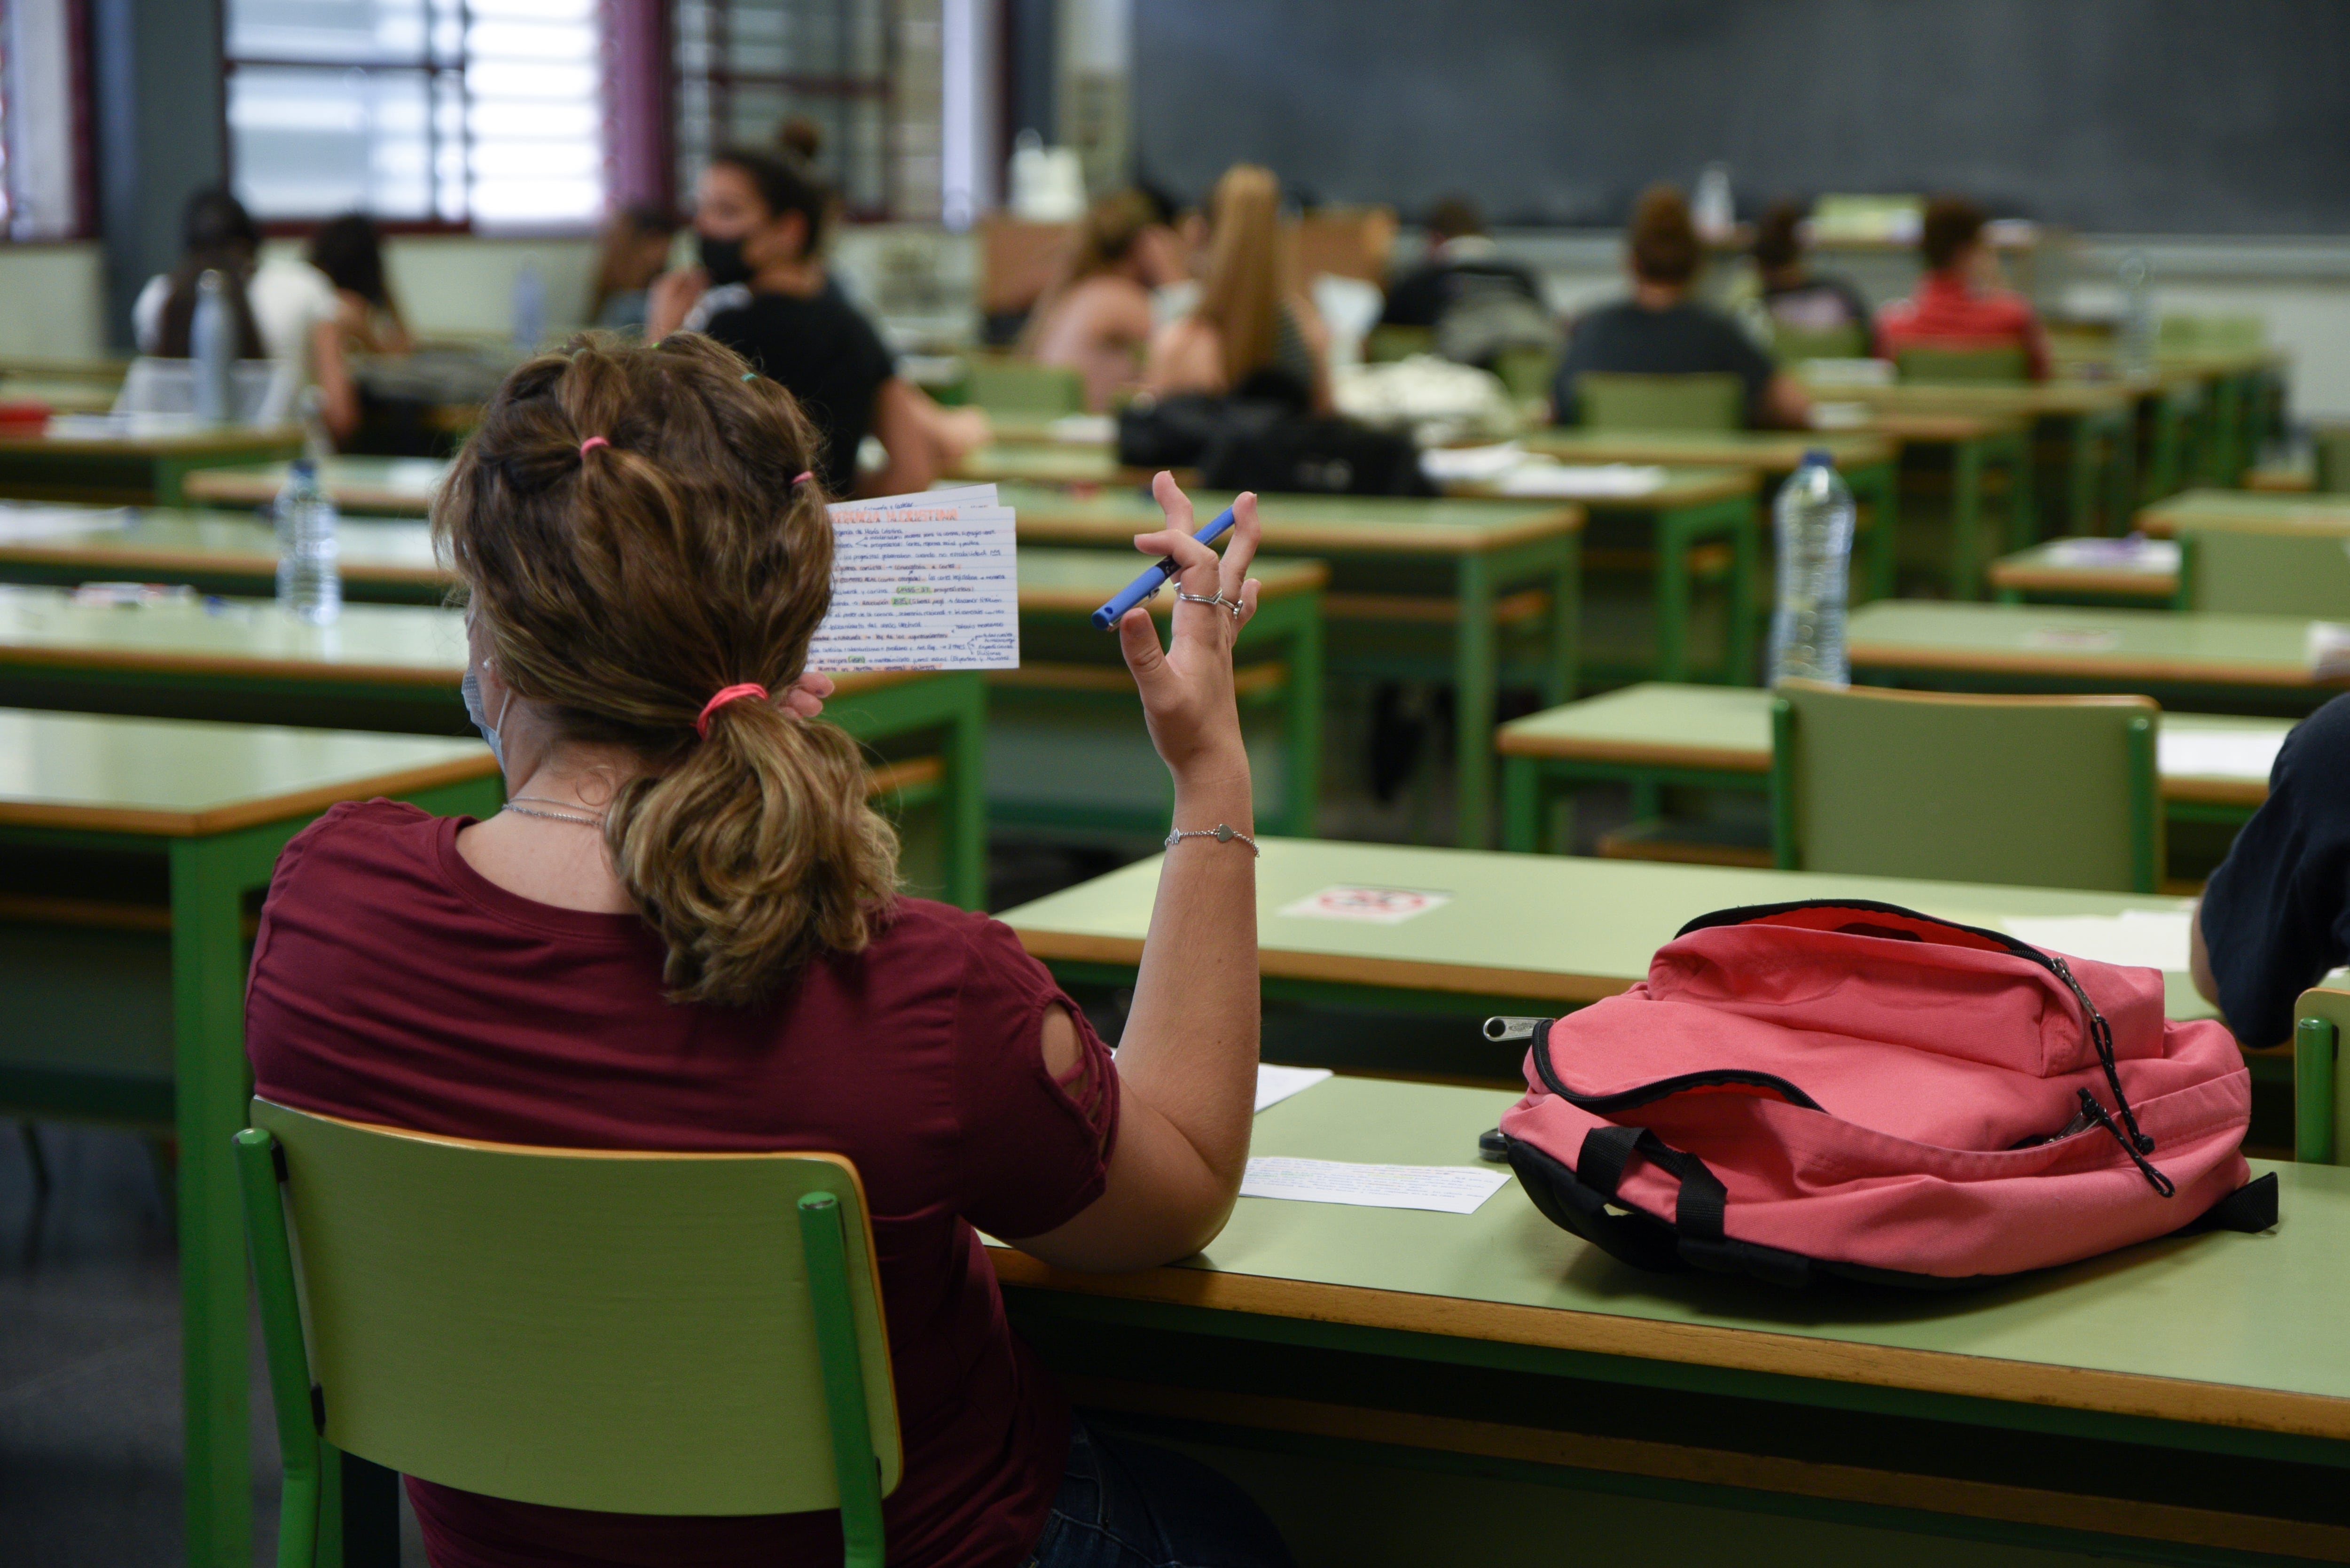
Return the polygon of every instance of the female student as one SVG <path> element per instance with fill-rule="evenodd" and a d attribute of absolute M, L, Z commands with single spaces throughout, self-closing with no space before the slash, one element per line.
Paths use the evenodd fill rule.
<path fill-rule="evenodd" d="M 1912 297 L 1888 305 L 1877 317 L 1877 354 L 1891 359 L 1906 346 L 1923 345 L 1965 348 L 2017 346 L 2024 351 L 2027 373 L 2033 380 L 2046 379 L 2051 369 L 2045 334 L 2029 302 L 2002 287 L 1996 255 L 1982 236 L 1987 219 L 1981 208 L 1962 197 L 1942 196 L 1929 202 L 1923 215 L 1919 254 L 1927 270 Z"/>
<path fill-rule="evenodd" d="M 639 329 L 647 323 L 650 285 L 663 270 L 679 223 L 665 210 L 646 203 L 632 203 L 616 213 L 605 227 L 600 242 L 597 277 L 587 318 L 597 327 L 617 330 Z"/>
<path fill-rule="evenodd" d="M 321 389 L 323 421 L 333 434 L 344 438 L 359 428 L 362 413 L 358 384 L 348 361 L 351 354 L 405 354 L 412 345 L 408 328 L 387 280 L 378 229 L 368 216 L 354 212 L 328 221 L 314 233 L 306 250 L 307 271 L 328 285 L 327 296 L 306 295 L 305 311 L 308 373 Z M 276 286 L 292 300 L 297 289 L 315 289 L 314 282 L 288 280 Z M 266 267 L 255 288 L 262 287 L 272 269 Z"/>
<path fill-rule="evenodd" d="M 1024 347 L 1041 363 L 1076 369 L 1085 376 L 1088 408 L 1097 412 L 1107 409 L 1114 394 L 1136 384 L 1140 357 L 1153 331 L 1152 292 L 1181 276 L 1176 236 L 1164 209 L 1142 190 L 1128 189 L 1103 199 L 1091 209 L 1066 273 L 1040 302 L 1024 336 Z"/>
<path fill-rule="evenodd" d="M 1767 356 L 1729 317 L 1690 298 L 1702 253 L 1686 202 L 1676 188 L 1657 185 L 1640 196 L 1627 236 L 1627 265 L 1633 286 L 1631 299 L 1583 317 L 1574 328 L 1554 387 L 1553 404 L 1559 422 L 1573 423 L 1578 419 L 1577 378 L 1588 372 L 1671 374 L 1728 373 L 1739 376 L 1745 388 L 1747 423 L 1799 426 L 1808 422 L 1809 402 L 1794 379 L 1776 369 Z"/>
<path fill-rule="evenodd" d="M 1218 182 L 1211 201 L 1210 252 L 1198 305 L 1190 313 L 1161 328 L 1152 341 L 1142 381 L 1156 393 L 1194 392 L 1274 396 L 1326 413 L 1333 407 L 1326 354 L 1328 334 L 1311 301 L 1295 283 L 1295 268 L 1278 227 L 1278 184 L 1270 171 L 1251 165 L 1234 165 Z"/>
<path fill-rule="evenodd" d="M 1166 474 L 1155 485 L 1169 524 L 1136 545 L 1182 567 L 1170 647 L 1139 607 L 1118 628 L 1153 742 L 1172 774 L 1179 843 L 1169 853 L 1118 1059 L 1005 926 L 895 891 L 895 836 L 867 802 L 859 751 L 837 728 L 813 722 L 829 685 L 806 660 L 827 602 L 833 539 L 814 464 L 820 437 L 786 390 L 706 337 L 679 333 L 644 348 L 588 338 L 521 366 L 490 403 L 434 506 L 434 527 L 470 597 L 468 700 L 504 772 L 508 805 L 490 819 L 439 818 L 390 801 L 338 805 L 286 847 L 265 906 L 249 989 L 247 1039 L 260 1096 L 307 1110 L 451 1136 L 556 1147 L 681 1150 L 829 1149 L 855 1160 L 871 1207 L 907 1462 L 884 1521 L 899 1568 L 1070 1568 L 1114 1560 L 1125 1567 L 1258 1568 L 1288 1562 L 1273 1527 L 1231 1483 L 1191 1460 L 1085 1428 L 1009 1326 L 975 1226 L 1065 1268 L 1131 1271 L 1188 1256 L 1216 1236 L 1234 1202 L 1249 1142 L 1259 1024 L 1250 778 L 1232 691 L 1231 645 L 1257 602 L 1245 573 L 1260 536 L 1253 497 L 1244 495 L 1223 557 L 1191 539 L 1191 507 Z M 411 1480 L 410 1495 L 440 1568 L 838 1563 L 837 1514 L 648 1518 L 515 1503 Z"/>
<path fill-rule="evenodd" d="M 260 231 L 241 203 L 226 192 L 215 189 L 197 192 L 187 203 L 182 215 L 183 254 L 173 272 L 151 277 L 133 305 L 134 335 L 140 353 L 176 359 L 191 356 L 191 333 L 199 282 L 206 271 L 221 275 L 237 358 L 254 360 L 270 353 L 247 291 L 260 247 Z"/>
<path fill-rule="evenodd" d="M 900 493 L 920 489 L 987 436 L 986 421 L 976 410 L 943 410 L 896 372 L 895 358 L 874 328 L 831 282 L 821 258 L 831 193 L 795 158 L 739 148 L 716 154 L 698 184 L 694 223 L 702 265 L 664 275 L 652 286 L 646 334 L 655 341 L 681 327 L 705 332 L 741 354 L 755 369 L 792 391 L 821 436 L 814 471 L 834 493 Z M 859 477 L 857 452 L 868 432 L 878 438 L 889 461 L 876 474 Z"/>

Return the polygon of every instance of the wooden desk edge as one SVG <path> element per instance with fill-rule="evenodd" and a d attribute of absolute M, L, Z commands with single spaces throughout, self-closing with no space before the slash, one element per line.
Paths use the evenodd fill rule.
<path fill-rule="evenodd" d="M 1848 659 L 1856 668 L 2021 674 L 2118 681 L 2137 680 L 2177 685 L 2245 685 L 2319 691 L 2350 686 L 2350 677 L 2319 680 L 2303 664 L 2242 662 L 2220 669 L 2210 664 L 2071 657 L 2054 650 L 2033 651 L 1867 643 L 1856 640 L 1848 645 Z"/>
<path fill-rule="evenodd" d="M 1450 992 L 1577 1002 L 1600 1000 L 1621 993 L 1640 977 L 1591 976 L 1557 971 L 1456 965 L 1372 956 L 1295 950 L 1268 946 L 1260 949 L 1260 971 L 1263 977 L 1371 986 L 1388 990 Z M 1139 966 L 1143 943 L 1134 939 L 1013 926 L 1025 950 L 1040 960 Z"/>
<path fill-rule="evenodd" d="M 1994 562 L 1986 575 L 1993 587 L 2021 591 L 2037 590 L 2099 594 L 2146 598 L 2168 598 L 2177 592 L 2176 572 L 2121 571 L 2036 565 L 2014 565 Z"/>
<path fill-rule="evenodd" d="M 1080 1274 L 1058 1271 L 1011 1248 L 990 1248 L 988 1254 L 1001 1282 L 1084 1294 L 1757 1373 L 2338 1440 L 2350 1438 L 2350 1399 L 2094 1369 L 1557 1308 L 1487 1302 L 1169 1266 L 1132 1275 Z"/>
<path fill-rule="evenodd" d="M 1769 772 L 1770 748 L 1711 748 L 1660 742 L 1621 742 L 1577 737 L 1513 733 L 1506 726 L 1496 734 L 1496 750 L 1500 754 L 1563 761 L 1586 761 L 1626 766 L 1650 766 L 1757 774 Z"/>
<path fill-rule="evenodd" d="M 343 801 L 400 796 L 492 776 L 499 770 L 485 746 L 479 754 L 400 769 L 356 780 L 343 780 L 270 796 L 241 801 L 200 811 L 182 812 L 40 804 L 0 799 L 0 826 L 180 837 L 209 836 L 271 822 L 312 815 Z"/>

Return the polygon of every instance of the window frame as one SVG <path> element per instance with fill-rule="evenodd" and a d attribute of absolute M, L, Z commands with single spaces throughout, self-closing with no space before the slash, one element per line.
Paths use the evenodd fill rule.
<path fill-rule="evenodd" d="M 68 48 L 67 74 L 70 105 L 69 153 L 74 164 L 71 182 L 75 209 L 74 223 L 63 233 L 19 237 L 13 231 L 13 186 L 9 192 L 9 219 L 0 223 L 0 246 L 35 247 L 86 244 L 102 238 L 99 209 L 99 198 L 94 128 L 95 111 L 90 32 L 90 0 L 64 0 Z M 0 136 L 5 136 L 5 120 L 0 119 Z"/>

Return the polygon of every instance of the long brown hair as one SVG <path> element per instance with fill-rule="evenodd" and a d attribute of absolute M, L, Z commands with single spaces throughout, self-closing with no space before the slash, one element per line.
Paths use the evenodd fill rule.
<path fill-rule="evenodd" d="M 733 701 L 710 712 L 706 740 L 694 728 L 706 701 L 724 686 L 754 681 L 778 694 L 804 671 L 810 639 L 828 608 L 834 536 L 817 481 L 792 482 L 815 463 L 821 441 L 790 393 L 707 337 L 681 332 L 643 348 L 593 334 L 518 367 L 489 403 L 433 508 L 435 541 L 448 551 L 507 684 L 550 710 L 567 739 L 627 745 L 650 767 L 620 786 L 606 817 L 606 840 L 621 883 L 668 948 L 664 976 L 674 1002 L 754 1004 L 816 954 L 860 950 L 895 886 L 896 836 L 868 804 L 859 750 L 836 725 L 793 717 L 770 701 Z"/>
<path fill-rule="evenodd" d="M 1032 350 L 1059 305 L 1077 285 L 1089 278 L 1109 273 L 1127 261 L 1149 229 L 1166 221 L 1163 213 L 1149 194 L 1134 187 L 1116 192 L 1094 203 L 1074 237 L 1075 243 L 1053 284 L 1032 308 L 1020 337 L 1023 349 Z"/>
<path fill-rule="evenodd" d="M 1278 224 L 1278 182 L 1269 169 L 1236 163 L 1219 181 L 1211 198 L 1210 257 L 1195 315 L 1217 328 L 1227 387 L 1237 387 L 1252 373 L 1274 362 L 1278 341 L 1280 315 L 1294 289 L 1290 262 Z"/>

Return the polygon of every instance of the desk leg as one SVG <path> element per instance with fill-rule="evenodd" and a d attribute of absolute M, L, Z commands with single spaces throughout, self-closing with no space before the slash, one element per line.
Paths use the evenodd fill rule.
<path fill-rule="evenodd" d="M 1966 601 L 1981 597 L 1982 591 L 1981 547 L 1982 470 L 1981 442 L 1969 439 L 1953 444 L 1952 496 L 1951 587 L 1954 597 Z"/>
<path fill-rule="evenodd" d="M 185 505 L 184 480 L 192 465 L 182 460 L 160 456 L 153 461 L 151 472 L 155 503 L 158 507 L 177 508 Z"/>
<path fill-rule="evenodd" d="M 1868 498 L 1872 510 L 1873 535 L 1868 564 L 1867 589 L 1870 599 L 1888 599 L 1896 596 L 1898 471 L 1898 462 L 1889 462 L 1864 472 L 1877 476 L 1868 482 Z"/>
<path fill-rule="evenodd" d="M 1487 848 L 1492 836 L 1493 719 L 1498 675 L 1492 563 L 1484 555 L 1469 553 L 1458 558 L 1456 596 L 1460 607 L 1454 664 L 1456 732 L 1456 841 L 1464 847 Z"/>
<path fill-rule="evenodd" d="M 242 877 L 238 843 L 233 838 L 176 840 L 171 850 L 179 1245 L 182 1308 L 187 1562 L 194 1568 L 251 1568 L 252 1546 L 246 1266 L 240 1199 L 231 1139 L 244 1124 L 248 1080 L 242 1043 L 244 968 L 240 925 Z"/>
<path fill-rule="evenodd" d="M 2068 431 L 2068 507 L 2065 524 L 2068 534 L 2081 536 L 2095 532 L 2098 442 L 2092 420 L 2077 415 L 2066 421 Z"/>
<path fill-rule="evenodd" d="M 942 801 L 945 872 L 949 898 L 963 909 L 977 910 L 986 908 L 987 817 L 984 778 L 986 691 L 983 676 L 978 671 L 960 672 L 964 687 L 959 693 L 943 738 L 949 786 Z"/>
<path fill-rule="evenodd" d="M 1285 700 L 1284 732 L 1288 753 L 1284 764 L 1285 794 L 1284 832 L 1292 836 L 1316 836 L 1325 689 L 1325 622 L 1319 592 L 1310 596 L 1311 612 L 1301 617 L 1289 639 L 1289 679 Z"/>
<path fill-rule="evenodd" d="M 2117 412 L 2109 422 L 2111 462 L 2107 491 L 2107 511 L 2098 533 L 2114 537 L 2127 533 L 2135 507 L 2134 498 L 2138 487 L 2137 455 L 2138 417 L 2135 401 Z"/>
<path fill-rule="evenodd" d="M 1691 553 L 1697 542 L 1690 524 L 1691 514 L 1687 509 L 1660 510 L 1656 518 L 1655 614 L 1658 651 L 1657 679 L 1669 682 L 1687 681 L 1690 602 Z"/>
<path fill-rule="evenodd" d="M 2033 441 L 2029 425 L 1997 441 L 1998 449 L 2006 452 L 2011 481 L 2008 514 L 2010 549 L 2022 549 L 2039 542 L 2043 530 L 2036 513 L 2036 480 Z"/>
<path fill-rule="evenodd" d="M 1539 762 L 1534 758 L 1512 755 L 1502 759 L 1503 806 L 1503 848 L 1513 852 L 1534 853 L 1543 849 L 1543 792 Z"/>
<path fill-rule="evenodd" d="M 2241 384 L 2238 377 L 2220 377 L 2213 386 L 2213 402 L 2206 479 L 2211 485 L 2232 489 L 2241 480 L 2243 464 L 2241 441 L 2243 433 Z"/>
<path fill-rule="evenodd" d="M 1728 504 L 1731 523 L 1732 566 L 1729 610 L 1726 618 L 1728 646 L 1725 651 L 1723 683 L 1739 687 L 1753 682 L 1757 636 L 1755 599 L 1760 566 L 1761 512 L 1758 499 L 1750 497 Z"/>

